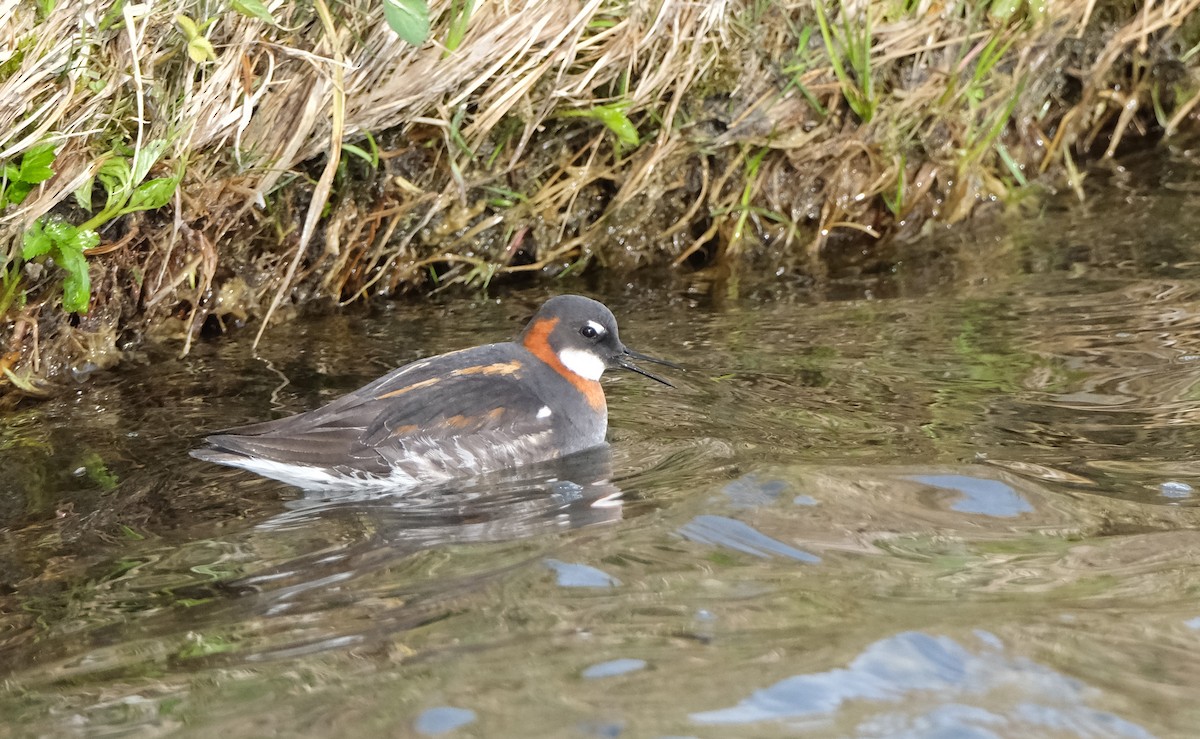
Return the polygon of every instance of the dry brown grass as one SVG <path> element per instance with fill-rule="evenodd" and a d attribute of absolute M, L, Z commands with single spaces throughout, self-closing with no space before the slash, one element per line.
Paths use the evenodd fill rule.
<path fill-rule="evenodd" d="M 870 16 L 868 89 L 861 75 L 836 73 L 833 56 L 854 67 L 853 44 L 824 43 L 810 2 L 486 2 L 476 9 L 459 48 L 444 49 L 450 3 L 433 2 L 434 40 L 418 48 L 403 43 L 383 24 L 380 2 L 271 4 L 278 26 L 232 12 L 223 1 L 104 6 L 62 1 L 43 17 L 34 3 L 0 0 L 0 161 L 15 162 L 39 140 L 58 143 L 55 177 L 0 214 L 0 260 L 20 278 L 23 298 L 6 307 L 1 376 L 34 392 L 33 378 L 116 360 L 120 341 L 138 341 L 146 330 L 178 338 L 185 352 L 203 325 L 266 317 L 278 307 L 322 294 L 340 301 L 459 283 L 479 285 L 506 273 L 575 270 L 590 266 L 770 264 L 819 272 L 821 254 L 841 245 L 915 233 L 930 218 L 954 222 L 1045 173 L 1082 193 L 1079 156 L 1112 156 L 1123 140 L 1152 128 L 1169 135 L 1188 125 L 1200 97 L 1195 54 L 1198 0 L 1136 5 L 1085 0 L 1048 4 L 1043 18 L 1024 5 L 1011 18 L 990 17 L 968 2 L 835 2 L 824 5 L 832 27 L 853 36 Z M 88 218 L 70 198 L 113 150 L 129 156 L 159 139 L 170 143 L 152 176 L 184 171 L 182 184 L 166 209 L 126 216 L 101 226 L 101 244 L 88 254 L 95 294 L 88 314 L 69 321 L 57 306 L 57 270 L 19 269 L 22 234 L 42 215 L 58 211 L 77 224 Z M 215 58 L 198 63 L 189 58 L 177 15 L 205 22 Z M 626 146 L 589 111 L 618 102 L 641 137 Z M 381 144 L 379 167 L 373 170 L 335 144 L 363 141 L 368 132 Z M 850 109 L 856 96 L 869 104 L 869 114 Z"/>

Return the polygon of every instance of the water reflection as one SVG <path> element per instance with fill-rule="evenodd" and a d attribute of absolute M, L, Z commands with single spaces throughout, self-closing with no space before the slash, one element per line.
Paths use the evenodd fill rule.
<path fill-rule="evenodd" d="M 619 580 L 600 569 L 586 564 L 564 562 L 556 559 L 547 559 L 543 561 L 548 568 L 555 572 L 557 584 L 562 587 L 587 588 L 608 588 L 618 586 L 622 583 Z"/>
<path fill-rule="evenodd" d="M 414 723 L 414 729 L 420 734 L 428 736 L 437 736 L 451 732 L 476 720 L 475 711 L 447 706 L 428 709 L 420 714 Z"/>
<path fill-rule="evenodd" d="M 808 563 L 819 563 L 821 558 L 806 552 L 802 551 L 763 534 L 744 522 L 722 516 L 710 515 L 703 515 L 696 517 L 679 529 L 679 533 L 685 538 L 700 543 L 720 546 L 759 557 L 780 556 Z"/>
<path fill-rule="evenodd" d="M 424 489 L 388 495 L 380 493 L 310 494 L 287 503 L 288 510 L 259 523 L 257 528 L 270 536 L 323 529 L 338 532 L 342 542 L 283 560 L 251 576 L 222 583 L 222 590 L 238 594 L 233 604 L 241 619 L 268 618 L 274 623 L 263 626 L 260 644 L 244 638 L 237 658 L 246 660 L 283 659 L 382 639 L 441 617 L 454 601 L 470 591 L 488 586 L 512 567 L 528 561 L 524 555 L 433 583 L 416 581 L 400 585 L 392 584 L 396 568 L 406 568 L 414 553 L 438 547 L 509 541 L 621 520 L 622 514 L 621 492 L 612 482 L 611 449 L 604 447 L 533 467 L 496 473 Z M 359 615 L 362 625 L 328 624 L 317 632 L 308 626 L 313 616 L 333 608 L 344 617 Z M 558 578 L 582 578 L 578 571 L 564 576 L 565 562 Z M 290 630 L 293 638 L 279 638 Z"/>
<path fill-rule="evenodd" d="M 916 632 L 902 633 L 871 644 L 845 668 L 793 676 L 757 691 L 731 707 L 695 713 L 689 717 L 698 724 L 748 724 L 766 721 L 838 722 L 837 716 L 850 702 L 863 701 L 904 706 L 885 709 L 860 721 L 847 709 L 847 721 L 854 727 L 847 735 L 858 737 L 973 737 L 1028 736 L 1123 737 L 1147 739 L 1153 735 L 1141 726 L 1089 705 L 1089 690 L 1086 684 L 1030 660 L 1006 655 L 1000 639 L 982 630 L 975 634 L 976 647 L 970 650 L 949 637 Z"/>
<path fill-rule="evenodd" d="M 89 635 L 27 642 L 8 651 L 12 667 L 33 659 L 58 663 L 45 674 L 54 679 L 73 679 L 106 671 L 136 669 L 143 660 L 181 659 L 212 664 L 291 658 L 375 641 L 441 618 L 457 597 L 489 585 L 511 569 L 537 557 L 517 550 L 467 572 L 452 574 L 434 582 L 396 575 L 410 570 L 421 553 L 439 547 L 505 542 L 619 521 L 623 514 L 622 492 L 613 482 L 611 449 L 603 447 L 544 464 L 481 476 L 414 491 L 306 495 L 285 503 L 285 509 L 260 521 L 237 542 L 185 544 L 164 559 L 153 555 L 134 560 L 107 587 L 131 589 L 113 605 L 122 612 L 141 611 L 136 619 L 109 618 L 106 626 L 92 628 Z M 175 643 L 183 621 L 189 632 L 181 647 Z M 163 580 L 155 571 L 178 572 L 182 573 Z M 337 614 L 314 627 L 314 618 Z M 253 573 L 239 577 L 230 574 L 249 569 Z"/>
<path fill-rule="evenodd" d="M 587 679 L 594 679 L 612 677 L 644 669 L 647 665 L 645 660 L 630 658 L 622 658 L 601 663 L 590 666 L 582 671 L 581 676 Z"/>
<path fill-rule="evenodd" d="M 326 521 L 352 521 L 354 526 L 368 528 L 394 546 L 431 546 L 446 542 L 497 541 L 534 535 L 549 528 L 572 528 L 619 520 L 622 512 L 621 490 L 613 483 L 612 450 L 607 445 L 569 457 L 515 470 L 508 470 L 421 488 L 396 490 L 348 488 L 344 491 L 309 492 L 284 504 L 287 510 L 256 524 L 263 531 L 299 530 Z"/>
<path fill-rule="evenodd" d="M 1001 481 L 966 475 L 915 475 L 911 479 L 929 486 L 959 492 L 962 497 L 951 504 L 952 510 L 968 513 L 976 513 L 996 517 L 1013 517 L 1035 510 L 1026 500 L 1009 485 Z"/>

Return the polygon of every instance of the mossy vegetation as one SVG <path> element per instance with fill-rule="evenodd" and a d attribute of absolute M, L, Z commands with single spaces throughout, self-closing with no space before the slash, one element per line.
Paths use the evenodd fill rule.
<path fill-rule="evenodd" d="M 507 274 L 568 275 L 587 269 L 668 265 L 818 272 L 825 255 L 918 236 L 923 223 L 963 221 L 982 203 L 1000 201 L 1039 182 L 1067 185 L 1083 195 L 1081 159 L 1114 156 L 1124 142 L 1177 134 L 1193 125 L 1200 96 L 1200 0 L 1159 3 L 999 0 L 988 3 L 896 0 L 702 3 L 528 0 L 515 4 L 437 1 L 428 5 L 431 33 L 419 46 L 403 41 L 384 20 L 390 5 L 377 0 L 303 4 L 233 0 L 94 6 L 43 0 L 6 4 L 0 44 L 0 377 L 4 390 L 37 395 L 59 374 L 109 366 L 148 334 L 177 340 L 185 353 L 200 332 L 253 320 L 264 329 L 279 306 L 321 297 L 341 302 L 456 285 L 480 288 Z"/>

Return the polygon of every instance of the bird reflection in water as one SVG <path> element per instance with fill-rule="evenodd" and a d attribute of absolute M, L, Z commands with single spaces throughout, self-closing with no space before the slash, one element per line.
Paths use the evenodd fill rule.
<path fill-rule="evenodd" d="M 233 618 L 261 632 L 258 639 L 248 632 L 238 655 L 223 655 L 221 662 L 283 658 L 374 642 L 451 614 L 462 597 L 500 581 L 515 568 L 554 554 L 561 541 L 544 535 L 618 521 L 623 517 L 622 491 L 612 482 L 611 448 L 606 445 L 558 460 L 418 490 L 367 494 L 360 491 L 310 493 L 287 503 L 285 510 L 257 524 L 258 533 L 285 544 L 284 549 L 305 548 L 298 556 L 281 558 L 248 576 L 208 586 L 208 597 L 218 597 L 193 611 L 193 618 L 229 621 L 231 608 L 239 613 Z M 488 564 L 430 577 L 424 567 L 410 568 L 414 556 L 439 547 L 489 543 L 474 554 L 460 548 L 456 557 L 484 557 Z M 537 543 L 507 546 L 498 543 L 537 539 Z"/>
<path fill-rule="evenodd" d="M 259 530 L 278 530 L 309 526 L 330 518 L 354 520 L 359 527 L 367 525 L 392 545 L 432 546 L 443 543 L 502 541 L 532 536 L 546 531 L 572 529 L 621 519 L 621 491 L 611 482 L 612 470 L 611 448 L 607 444 L 590 450 L 540 464 L 443 483 L 423 489 L 400 491 L 349 489 L 343 494 L 320 491 L 285 503 L 286 510 L 258 524 Z"/>

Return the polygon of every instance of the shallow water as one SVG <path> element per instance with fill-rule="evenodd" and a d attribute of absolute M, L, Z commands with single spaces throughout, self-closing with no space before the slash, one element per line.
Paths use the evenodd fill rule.
<path fill-rule="evenodd" d="M 1200 640 L 1200 259 L 1200 181 L 1188 150 L 1108 174 L 1087 205 L 1056 197 L 1039 212 L 1014 211 L 981 228 L 932 233 L 933 255 L 897 254 L 891 263 L 848 258 L 817 288 L 789 278 L 561 285 L 605 300 L 618 315 L 627 344 L 687 365 L 674 391 L 630 374 L 607 377 L 611 449 L 566 464 L 401 495 L 316 496 L 186 456 L 205 431 L 313 407 L 415 357 L 511 336 L 552 289 L 508 290 L 501 299 L 388 306 L 309 319 L 274 328 L 255 355 L 249 332 L 202 345 L 184 360 L 161 348 L 65 397 L 8 414 L 0 434 L 0 458 L 8 478 L 0 500 L 0 735 L 584 736 L 1138 737 L 1194 735 Z"/>

